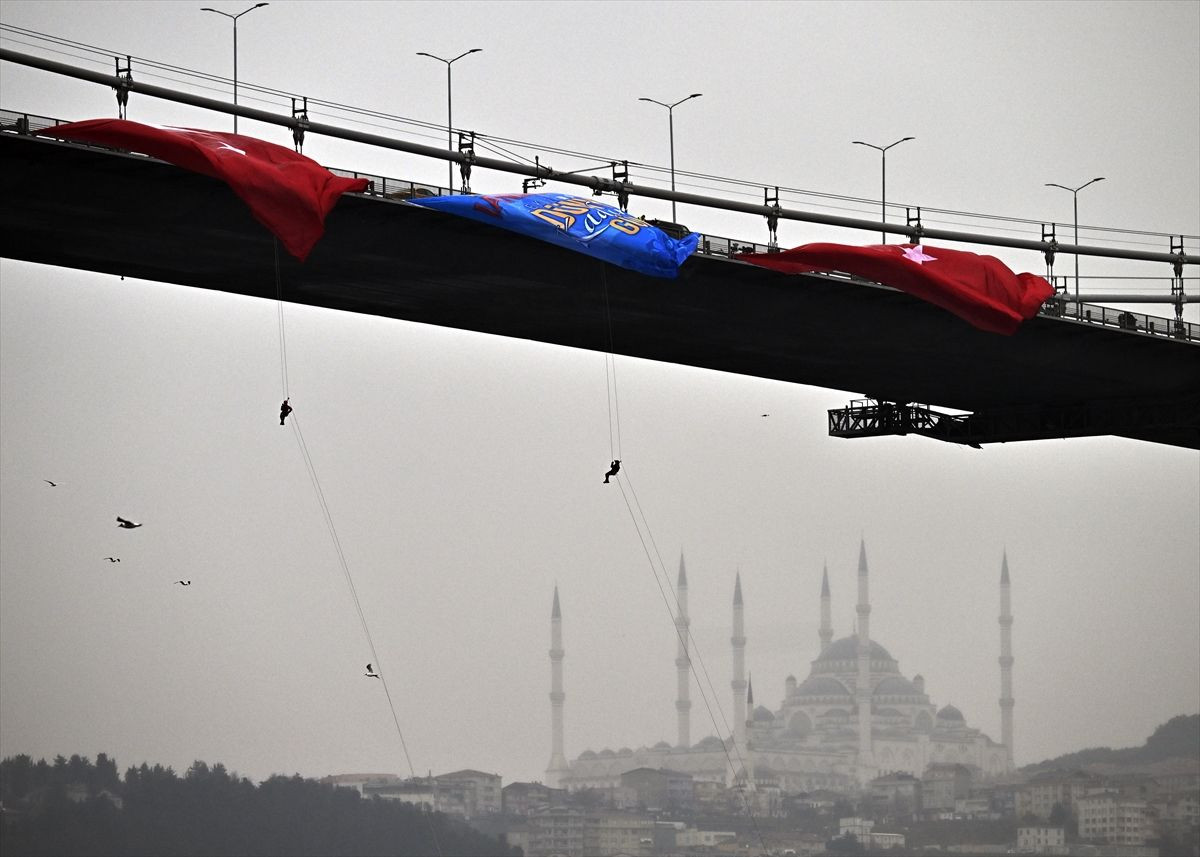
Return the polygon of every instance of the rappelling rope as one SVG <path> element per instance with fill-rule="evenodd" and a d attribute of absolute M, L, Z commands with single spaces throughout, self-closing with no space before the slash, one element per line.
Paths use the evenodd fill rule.
<path fill-rule="evenodd" d="M 699 663 L 722 724 L 725 730 L 732 734 L 733 730 L 725 716 L 717 694 L 689 625 L 687 629 L 687 641 L 691 647 L 688 651 L 695 651 L 696 659 Z M 644 524 L 660 568 L 664 577 L 669 580 L 667 569 L 658 548 L 651 529 L 643 511 L 635 489 L 627 471 L 623 471 L 626 475 L 625 483 L 628 485 L 639 515 Z M 670 596 L 676 615 L 681 612 L 677 594 L 669 585 L 665 590 Z M 703 687 L 700 683 L 698 675 L 695 677 L 703 698 Z M 740 764 L 742 762 L 740 754 L 735 741 L 735 751 L 738 755 Z"/>
<path fill-rule="evenodd" d="M 718 736 L 724 732 L 732 733 L 695 640 L 689 626 L 685 636 L 681 634 L 675 620 L 680 611 L 677 597 L 669 584 L 669 575 L 663 562 L 651 529 L 628 475 L 628 468 L 623 463 L 622 470 L 614 476 L 636 530 L 651 571 L 679 641 L 689 653 L 688 659 L 689 667 L 714 729 Z M 622 459 L 619 404 L 610 299 L 607 284 L 607 264 L 600 262 L 605 314 L 606 349 L 605 354 L 606 384 L 610 445 L 610 454 L 615 461 Z M 742 803 L 751 819 L 765 854 L 768 850 L 765 838 L 749 808 L 745 793 L 741 792 Z M 728 764 L 736 777 L 738 770 L 723 739 L 721 743 Z M 730 742 L 743 772 L 746 767 L 734 737 Z M 645 541 L 648 536 L 659 562 L 657 567 Z M 708 686 L 707 695 L 696 669 L 698 662 Z M 637 508 L 636 515 L 623 485 L 627 483 Z M 710 694 L 725 730 L 718 723 L 709 700 Z M 646 536 L 641 532 L 644 526 Z"/>
<path fill-rule="evenodd" d="M 607 265 L 600 261 L 602 278 L 606 323 L 607 345 L 605 353 L 606 383 L 606 399 L 608 406 L 608 413 L 610 444 L 610 456 L 615 460 L 622 459 L 621 446 L 619 402 L 616 373 L 615 354 L 613 348 L 613 332 L 607 280 Z M 616 442 L 614 446 L 614 425 Z"/>
<path fill-rule="evenodd" d="M 274 266 L 276 290 L 277 310 L 282 392 L 285 402 L 289 397 L 289 383 L 287 363 L 286 334 L 284 315 L 284 308 L 283 293 L 279 259 L 279 243 L 277 237 L 274 241 Z"/>
<path fill-rule="evenodd" d="M 412 779 L 416 779 L 415 770 L 399 720 L 383 666 L 374 643 L 364 611 L 353 580 L 337 530 L 316 469 L 303 434 L 298 416 L 294 412 L 290 415 L 293 432 L 327 528 L 365 638 L 382 685 L 398 738 Z M 274 256 L 280 351 L 281 379 L 285 401 L 289 396 L 289 381 L 287 367 L 286 334 L 284 319 L 282 283 L 279 264 L 278 243 L 276 239 Z M 422 813 L 427 822 L 436 853 L 441 857 L 442 852 L 436 830 L 428 813 Z"/>
<path fill-rule="evenodd" d="M 628 511 L 637 531 L 641 544 L 671 621 L 676 630 L 676 635 L 680 642 L 686 646 L 683 635 L 679 633 L 678 627 L 675 623 L 675 618 L 679 612 L 677 598 L 675 610 L 672 610 L 671 603 L 666 592 L 671 588 L 664 584 L 648 548 L 637 519 L 624 488 L 624 483 L 628 483 L 628 479 L 622 480 L 619 473 L 615 478 L 619 486 Z M 719 735 L 721 731 L 709 700 L 696 670 L 695 662 L 699 661 L 707 679 L 708 671 L 703 665 L 703 660 L 697 648 L 689 627 L 688 636 L 692 643 L 689 653 L 688 660 L 690 670 L 695 681 L 715 732 Z M 744 789 L 739 794 L 745 811 L 750 818 L 756 835 L 765 854 L 770 852 L 763 832 L 757 823 L 756 817 L 751 810 Z M 733 752 L 737 757 L 738 763 L 749 780 L 750 774 L 746 767 L 734 736 L 729 743 L 733 745 Z M 728 765 L 734 771 L 735 779 L 738 771 L 725 741 L 721 740 L 722 749 Z M 709 685 L 713 698 L 713 702 L 720 711 L 720 706 L 710 680 Z M 647 534 L 653 543 L 652 531 L 643 516 Z M 728 725 L 722 712 L 721 719 L 728 730 Z M 662 571 L 662 577 L 667 577 L 665 566 Z M 695 652 L 695 657 L 691 657 L 691 652 Z M 630 489 L 632 493 L 632 486 L 630 482 Z"/>

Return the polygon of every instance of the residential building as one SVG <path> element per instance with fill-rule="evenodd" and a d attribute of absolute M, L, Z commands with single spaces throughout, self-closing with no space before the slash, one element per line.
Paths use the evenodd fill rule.
<path fill-rule="evenodd" d="M 450 773 L 439 775 L 434 778 L 438 792 L 438 808 L 442 810 L 442 805 L 462 807 L 462 814 L 468 819 L 487 814 L 499 814 L 502 810 L 501 775 L 466 769 Z"/>
<path fill-rule="evenodd" d="M 1154 836 L 1145 801 L 1126 798 L 1114 793 L 1101 793 L 1081 797 L 1076 800 L 1079 835 L 1081 839 L 1092 840 L 1120 846 L 1143 846 Z"/>
<path fill-rule="evenodd" d="M 868 849 L 889 849 L 894 847 L 903 848 L 905 844 L 905 838 L 903 834 L 895 833 L 882 833 L 874 831 L 874 821 L 858 817 L 839 819 L 839 836 L 844 837 L 852 834 L 859 843 Z"/>
<path fill-rule="evenodd" d="M 620 774 L 620 787 L 631 789 L 636 793 L 637 806 L 647 809 L 659 809 L 675 811 L 689 811 L 693 804 L 693 780 L 692 775 L 662 768 L 656 769 L 642 767 Z"/>
<path fill-rule="evenodd" d="M 923 814 L 927 817 L 943 817 L 952 818 L 955 811 L 957 801 L 968 798 L 972 780 L 972 771 L 962 764 L 936 764 L 930 766 L 921 778 L 920 799 Z"/>
<path fill-rule="evenodd" d="M 377 797 L 381 799 L 405 803 L 428 810 L 439 809 L 435 782 L 429 778 L 414 778 L 414 779 L 396 782 L 376 781 L 363 784 L 362 793 L 365 798 Z"/>
<path fill-rule="evenodd" d="M 585 810 L 568 807 L 552 807 L 531 815 L 528 820 L 528 846 L 525 857 L 603 857 L 620 854 L 637 856 L 654 854 L 656 825 L 653 819 L 621 812 Z"/>
<path fill-rule="evenodd" d="M 567 791 L 550 787 L 538 782 L 514 782 L 503 787 L 501 791 L 501 809 L 505 815 L 528 816 L 539 810 L 549 807 L 563 805 Z"/>
<path fill-rule="evenodd" d="M 1017 845 L 1018 852 L 1045 854 L 1058 852 L 1050 849 L 1065 849 L 1066 843 L 1064 827 L 1031 826 L 1018 828 Z"/>
<path fill-rule="evenodd" d="M 368 783 L 379 785 L 389 783 L 398 783 L 402 781 L 397 775 L 385 773 L 351 773 L 347 774 L 330 775 L 322 778 L 317 782 L 327 785 L 332 785 L 337 788 L 353 788 L 363 796 L 364 788 Z"/>
<path fill-rule="evenodd" d="M 921 781 L 910 774 L 902 772 L 896 772 L 873 779 L 868 785 L 868 799 L 871 807 L 875 812 L 898 816 L 912 816 L 921 812 Z"/>
<path fill-rule="evenodd" d="M 1077 815 L 1075 805 L 1077 798 L 1099 787 L 1101 782 L 1098 777 L 1081 771 L 1052 771 L 1040 773 L 1015 792 L 1015 809 L 1018 820 L 1030 817 L 1048 822 L 1056 804 L 1061 806 L 1072 815 Z"/>

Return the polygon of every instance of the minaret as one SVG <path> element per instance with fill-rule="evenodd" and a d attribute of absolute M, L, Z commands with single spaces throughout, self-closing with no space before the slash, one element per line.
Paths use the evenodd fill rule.
<path fill-rule="evenodd" d="M 731 684 L 733 694 L 734 740 L 739 747 L 745 746 L 747 712 L 746 707 L 746 695 L 747 683 L 744 677 L 744 652 L 746 640 L 744 633 L 742 592 L 740 582 L 740 572 L 735 578 L 735 590 L 733 598 L 733 635 L 731 639 L 733 658 L 733 677 Z"/>
<path fill-rule="evenodd" d="M 831 643 L 833 635 L 831 620 L 831 598 L 826 564 L 823 573 L 821 596 L 821 623 L 819 633 L 821 643 L 820 648 L 822 654 Z"/>
<path fill-rule="evenodd" d="M 743 770 L 745 774 L 745 787 L 751 791 L 755 791 L 755 757 L 747 741 L 743 745 L 745 756 L 745 764 Z M 753 717 L 753 713 L 755 709 L 752 684 L 752 673 L 747 680 L 746 709 L 746 721 L 743 725 L 744 732 L 749 730 L 749 722 Z"/>
<path fill-rule="evenodd" d="M 1001 610 L 999 620 L 1001 639 L 1001 654 L 999 661 L 1001 672 L 1001 697 L 999 701 L 1001 712 L 1001 728 L 1002 742 L 1005 746 L 1009 767 L 1013 766 L 1013 708 L 1015 703 L 1012 686 L 1012 666 L 1014 661 L 1011 648 L 1011 630 L 1013 619 L 1011 614 L 1010 585 L 1006 549 L 1003 556 L 1000 587 Z"/>
<path fill-rule="evenodd" d="M 685 749 L 691 746 L 690 737 L 690 713 L 691 703 L 689 697 L 690 680 L 689 637 L 689 626 L 687 592 L 687 581 L 684 558 L 681 552 L 677 584 L 677 602 L 678 608 L 675 623 L 678 640 L 678 651 L 676 660 L 677 674 L 677 698 L 676 702 L 678 746 Z"/>
<path fill-rule="evenodd" d="M 870 649 L 869 616 L 871 611 L 868 589 L 868 572 L 864 541 L 860 541 L 860 552 L 858 573 L 857 638 L 858 667 L 855 694 L 858 711 L 859 747 L 858 764 L 859 782 L 864 783 L 873 777 L 872 726 L 870 668 Z"/>
<path fill-rule="evenodd" d="M 551 787 L 562 787 L 562 779 L 570 770 L 563 751 L 563 705 L 565 697 L 562 681 L 562 662 L 565 654 L 562 642 L 561 615 L 557 586 L 555 586 L 551 620 L 551 647 L 549 653 L 552 669 L 552 689 L 550 695 L 552 719 L 552 754 L 546 773 L 547 784 Z"/>

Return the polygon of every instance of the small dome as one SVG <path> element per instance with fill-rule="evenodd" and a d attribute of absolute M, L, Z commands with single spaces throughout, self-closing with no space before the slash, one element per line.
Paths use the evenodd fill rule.
<path fill-rule="evenodd" d="M 797 680 L 794 675 L 788 675 L 786 679 L 785 678 L 785 683 L 791 684 L 795 684 Z"/>
<path fill-rule="evenodd" d="M 805 680 L 797 689 L 797 695 L 808 696 L 849 696 L 850 692 L 839 680 L 826 676 L 812 676 Z"/>
<path fill-rule="evenodd" d="M 597 757 L 596 753 L 590 750 L 586 750 L 577 757 L 581 760 L 589 760 L 596 759 Z"/>
<path fill-rule="evenodd" d="M 814 663 L 833 661 L 856 660 L 858 655 L 858 638 L 855 634 L 833 642 L 820 654 Z M 892 657 L 883 647 L 873 640 L 869 642 L 870 660 L 894 661 Z"/>
<path fill-rule="evenodd" d="M 608 748 L 606 748 L 599 752 L 599 757 L 603 758 L 607 758 L 616 757 L 614 751 Z"/>
<path fill-rule="evenodd" d="M 916 695 L 919 693 L 912 683 L 900 676 L 887 676 L 878 683 L 874 691 L 874 695 L 892 695 L 905 696 Z"/>
<path fill-rule="evenodd" d="M 633 756 L 633 751 L 627 747 L 623 747 L 618 751 L 617 755 L 622 757 L 629 756 Z"/>
<path fill-rule="evenodd" d="M 954 705 L 947 705 L 938 711 L 936 716 L 938 720 L 955 721 L 965 721 L 962 713 Z"/>
<path fill-rule="evenodd" d="M 764 706 L 757 706 L 753 713 L 753 720 L 756 722 L 771 722 L 775 720 L 775 715 Z"/>
<path fill-rule="evenodd" d="M 659 742 L 654 745 L 652 749 L 656 750 L 671 749 L 671 745 L 664 740 Z"/>
<path fill-rule="evenodd" d="M 704 738 L 695 745 L 695 749 L 710 750 L 722 749 L 724 745 L 723 741 L 715 736 L 710 735 Z"/>

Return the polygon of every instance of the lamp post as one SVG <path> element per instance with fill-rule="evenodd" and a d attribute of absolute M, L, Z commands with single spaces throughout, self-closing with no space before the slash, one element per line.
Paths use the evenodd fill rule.
<path fill-rule="evenodd" d="M 476 48 L 465 51 L 452 59 L 447 59 L 425 52 L 418 52 L 417 56 L 424 56 L 446 63 L 447 77 L 448 119 L 447 123 L 448 129 L 448 150 L 453 150 L 452 105 L 452 86 L 451 67 L 454 62 L 470 54 L 482 51 L 482 49 Z M 448 161 L 448 192 L 453 194 L 453 161 Z"/>
<path fill-rule="evenodd" d="M 1078 192 L 1084 188 L 1094 183 L 1105 180 L 1105 177 L 1096 177 L 1075 188 L 1071 188 L 1057 183 L 1045 183 L 1046 187 L 1054 187 L 1066 190 L 1073 194 L 1074 223 L 1074 242 L 1077 247 L 1079 242 L 1078 223 Z M 1079 276 L 1079 253 L 1075 252 L 1075 288 L 1076 302 L 1078 302 L 1080 289 Z"/>
<path fill-rule="evenodd" d="M 909 136 L 882 147 L 877 145 L 861 141 L 851 141 L 855 144 L 862 145 L 875 149 L 881 153 L 881 167 L 882 171 L 881 190 L 881 222 L 886 223 L 886 154 L 887 150 L 903 142 L 915 139 L 915 137 Z M 881 243 L 887 244 L 887 234 L 884 230 L 881 234 Z"/>
<path fill-rule="evenodd" d="M 678 101 L 668 104 L 646 97 L 642 97 L 637 100 L 653 103 L 668 109 L 669 125 L 671 189 L 673 194 L 675 190 L 675 175 L 673 133 L 673 109 L 684 102 L 701 96 L 701 93 L 694 93 Z M 672 222 L 677 221 L 676 208 L 676 202 L 672 198 Z"/>
<path fill-rule="evenodd" d="M 269 5 L 268 2 L 260 2 L 237 14 L 232 14 L 208 7 L 203 7 L 200 11 L 209 11 L 230 18 L 233 22 L 233 101 L 235 106 L 237 105 L 238 71 L 237 25 L 238 19 L 242 16 L 256 9 Z M 234 134 L 238 129 L 238 118 L 235 112 L 234 117 Z"/>

